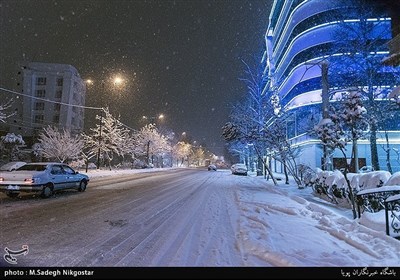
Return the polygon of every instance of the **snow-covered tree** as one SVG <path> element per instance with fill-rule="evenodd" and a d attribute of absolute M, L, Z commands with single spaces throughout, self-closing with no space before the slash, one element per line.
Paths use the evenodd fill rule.
<path fill-rule="evenodd" d="M 107 162 L 111 171 L 111 162 L 115 155 L 122 156 L 127 153 L 126 145 L 126 138 L 129 137 L 129 130 L 123 126 L 124 125 L 109 112 L 108 108 L 105 108 L 100 116 L 96 114 L 96 119 L 100 121 L 100 124 L 96 124 L 96 128 L 91 128 L 91 134 L 83 134 L 86 149 L 91 151 L 97 154 L 99 161 L 103 160 Z M 97 168 L 100 168 L 99 163 Z"/>
<path fill-rule="evenodd" d="M 20 152 L 19 148 L 25 145 L 25 143 L 21 135 L 17 135 L 13 133 L 8 133 L 4 136 L 0 137 L 4 151 L 4 154 L 8 154 L 11 161 L 15 161 L 19 159 L 20 155 L 19 154 Z"/>
<path fill-rule="evenodd" d="M 390 67 L 382 64 L 383 52 L 387 50 L 385 44 L 390 38 L 390 23 L 386 18 L 390 16 L 382 13 L 388 9 L 376 9 L 370 5 L 382 5 L 381 1 L 367 2 L 356 2 L 354 6 L 345 0 L 344 2 L 346 9 L 342 15 L 338 14 L 338 27 L 332 36 L 336 39 L 332 46 L 333 54 L 342 54 L 335 57 L 334 62 L 330 64 L 330 83 L 332 87 L 346 88 L 351 87 L 357 87 L 366 99 L 364 105 L 368 111 L 368 116 L 365 118 L 369 125 L 369 137 L 371 153 L 371 163 L 375 170 L 380 170 L 378 155 L 377 142 L 377 131 L 384 125 L 382 121 L 379 104 L 382 100 L 380 86 L 392 85 L 398 83 L 398 75 L 400 71 L 400 67 Z M 341 20 L 344 16 L 348 19 L 353 20 Z M 377 10 L 381 12 L 378 16 L 376 13 Z"/>
<path fill-rule="evenodd" d="M 322 145 L 326 146 L 328 150 L 333 151 L 337 149 L 340 151 L 345 159 L 347 158 L 346 149 L 347 143 L 351 142 L 352 144 L 351 162 L 346 164 L 344 175 L 348 187 L 349 197 L 352 205 L 353 217 L 356 218 L 356 211 L 355 196 L 349 180 L 347 174 L 349 171 L 351 163 L 354 163 L 356 167 L 358 162 L 357 149 L 357 140 L 363 137 L 365 128 L 367 124 L 365 119 L 366 111 L 362 101 L 362 94 L 358 91 L 350 91 L 342 95 L 342 99 L 336 107 L 330 106 L 330 114 L 328 119 L 324 119 L 315 127 L 315 131 L 318 137 L 321 141 Z"/>
<path fill-rule="evenodd" d="M 35 158 L 34 162 L 35 161 L 41 162 L 43 157 L 43 149 L 40 143 L 34 143 L 31 148 L 32 148 L 32 152 L 34 157 L 35 157 Z"/>
<path fill-rule="evenodd" d="M 6 110 L 11 107 L 12 101 L 13 103 L 12 99 L 11 99 L 6 102 L 2 104 L 0 104 L 0 122 L 2 122 L 4 123 L 6 119 L 12 115 L 13 114 L 10 114 L 6 113 Z"/>
<path fill-rule="evenodd" d="M 42 155 L 46 158 L 52 160 L 56 160 L 60 162 L 65 162 L 69 160 L 73 160 L 78 159 L 82 152 L 84 144 L 82 137 L 79 135 L 72 135 L 70 131 L 65 129 L 60 130 L 54 127 L 48 126 L 39 134 L 39 141 Z"/>
<path fill-rule="evenodd" d="M 135 137 L 137 142 L 138 147 L 142 148 L 142 153 L 146 155 L 146 160 L 148 164 L 154 164 L 154 157 L 160 158 L 160 164 L 162 167 L 162 156 L 166 153 L 170 152 L 171 148 L 168 138 L 160 133 L 159 132 L 155 124 L 147 124 L 146 126 L 142 127 L 140 131 L 136 133 Z"/>
<path fill-rule="evenodd" d="M 191 150 L 191 155 L 192 163 L 196 165 L 197 166 L 201 166 L 204 161 L 205 157 L 205 150 L 203 147 L 199 146 L 193 146 Z"/>
<path fill-rule="evenodd" d="M 230 122 L 226 123 L 222 128 L 222 135 L 227 143 L 230 151 L 237 154 L 243 149 L 238 149 L 241 145 L 244 148 L 251 146 L 256 153 L 256 157 L 258 161 L 259 168 L 266 170 L 273 180 L 276 185 L 277 183 L 269 167 L 265 161 L 265 157 L 267 150 L 265 139 L 259 136 L 267 121 L 273 116 L 275 111 L 279 112 L 279 99 L 270 97 L 275 97 L 272 91 L 268 92 L 263 91 L 268 80 L 263 74 L 263 66 L 257 63 L 257 67 L 251 68 L 247 63 L 243 62 L 245 66 L 244 78 L 239 79 L 244 82 L 247 87 L 247 93 L 244 101 L 240 102 L 233 106 L 230 116 Z M 250 156 L 245 156 L 247 162 Z M 271 103 L 271 100 L 276 101 Z"/>
<path fill-rule="evenodd" d="M 266 146 L 270 152 L 270 155 L 276 160 L 277 160 L 283 164 L 286 181 L 286 184 L 289 184 L 289 179 L 288 175 L 291 174 L 296 183 L 299 188 L 303 188 L 296 159 L 300 154 L 301 151 L 300 148 L 292 144 L 287 134 L 287 124 L 290 117 L 290 113 L 282 111 L 272 119 L 265 126 L 262 132 L 262 136 L 265 140 Z"/>
<path fill-rule="evenodd" d="M 376 111 L 378 113 L 379 125 L 379 130 L 383 131 L 383 136 L 385 139 L 385 144 L 381 144 L 381 147 L 384 151 L 386 155 L 386 167 L 388 172 L 392 173 L 391 156 L 391 152 L 389 132 L 391 130 L 396 130 L 400 129 L 400 123 L 393 121 L 400 119 L 400 87 L 396 88 L 390 88 L 382 93 L 386 98 L 385 98 L 380 102 Z"/>
<path fill-rule="evenodd" d="M 391 90 L 387 97 L 392 103 L 395 108 L 393 109 L 397 109 L 400 110 L 400 86 L 398 86 Z"/>
<path fill-rule="evenodd" d="M 176 159 L 177 165 L 183 165 L 184 161 L 189 159 L 190 154 L 192 149 L 192 145 L 183 141 L 179 141 L 179 142 L 175 144 L 172 148 L 172 153 L 174 158 Z"/>

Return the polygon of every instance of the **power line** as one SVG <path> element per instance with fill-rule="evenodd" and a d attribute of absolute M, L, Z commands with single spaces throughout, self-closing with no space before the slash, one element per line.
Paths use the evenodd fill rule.
<path fill-rule="evenodd" d="M 46 99 L 26 94 L 0 87 L 0 90 L 10 93 L 11 93 L 34 99 L 51 103 L 64 105 L 67 106 L 76 107 L 86 109 L 100 110 L 104 112 L 105 112 L 105 108 L 103 107 L 97 107 L 78 105 L 72 104 L 56 101 Z M 127 128 L 135 132 L 138 132 L 138 130 L 132 128 L 123 123 L 111 115 L 118 123 Z M 20 119 L 22 123 L 27 122 Z M 42 126 L 46 125 L 44 123 L 40 125 Z M 52 122 L 48 122 L 49 124 L 53 124 Z M 27 118 L 30 119 L 32 122 L 32 118 Z"/>
<path fill-rule="evenodd" d="M 67 106 L 76 107 L 86 109 L 100 110 L 104 110 L 104 108 L 102 107 L 95 107 L 78 105 L 72 104 L 56 101 L 46 99 L 38 97 L 33 96 L 31 95 L 25 94 L 11 90 L 0 87 L 0 90 L 10 93 L 11 93 L 34 99 L 43 101 L 51 103 L 59 104 Z"/>

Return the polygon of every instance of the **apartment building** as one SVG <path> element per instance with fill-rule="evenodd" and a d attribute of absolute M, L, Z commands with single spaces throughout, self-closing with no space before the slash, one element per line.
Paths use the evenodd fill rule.
<path fill-rule="evenodd" d="M 373 96 L 373 100 L 385 102 L 384 95 L 400 84 L 398 76 L 391 67 L 385 65 L 381 62 L 389 56 L 388 42 L 392 39 L 394 9 L 391 1 L 365 0 L 346 1 L 296 0 L 289 1 L 275 0 L 269 18 L 269 23 L 265 36 L 266 48 L 263 59 L 265 66 L 264 74 L 269 80 L 264 90 L 265 92 L 273 90 L 279 98 L 282 109 L 291 113 L 292 117 L 287 123 L 287 136 L 294 145 L 301 146 L 303 155 L 298 160 L 312 167 L 321 167 L 324 161 L 322 149 L 319 141 L 308 132 L 322 117 L 323 100 L 328 100 L 328 104 L 338 101 L 349 88 L 356 88 Z M 400 116 L 397 111 L 392 120 L 379 124 L 377 134 L 378 159 L 381 169 L 385 169 L 387 156 L 382 146 L 386 144 L 382 130 L 388 131 L 390 142 L 389 148 L 393 150 L 391 161 L 395 171 L 400 170 L 400 163 L 396 159 L 395 151 L 400 149 Z M 371 153 L 369 136 L 359 141 L 359 166 L 371 165 Z M 339 168 L 345 159 L 337 151 L 329 159 L 335 168 Z M 367 80 L 363 67 L 369 63 L 372 67 L 367 71 L 372 72 L 374 79 Z M 276 171 L 282 171 L 279 162 L 271 161 Z M 359 33 L 363 35 L 365 41 L 360 43 Z M 323 99 L 323 86 L 327 87 L 326 94 Z M 348 149 L 350 158 L 351 142 Z"/>
<path fill-rule="evenodd" d="M 62 64 L 32 62 L 23 67 L 22 96 L 18 96 L 13 105 L 15 108 L 15 114 L 6 121 L 10 124 L 10 131 L 25 137 L 36 137 L 42 130 L 42 128 L 50 125 L 55 127 L 68 129 L 74 133 L 78 133 L 82 131 L 84 126 L 84 111 L 86 87 L 78 72 L 73 66 Z"/>

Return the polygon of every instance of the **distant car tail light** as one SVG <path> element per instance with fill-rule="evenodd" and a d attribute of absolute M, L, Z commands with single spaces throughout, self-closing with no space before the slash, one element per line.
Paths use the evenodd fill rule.
<path fill-rule="evenodd" d="M 31 184 L 35 182 L 34 178 L 27 178 L 24 180 L 26 183 L 30 183 Z"/>

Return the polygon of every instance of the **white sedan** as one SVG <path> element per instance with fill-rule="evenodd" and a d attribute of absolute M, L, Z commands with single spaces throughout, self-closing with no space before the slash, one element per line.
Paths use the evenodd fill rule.
<path fill-rule="evenodd" d="M 81 192 L 85 191 L 89 180 L 88 176 L 75 171 L 65 163 L 57 163 L 44 162 L 40 163 L 27 163 L 16 170 L 12 172 L 0 172 L 0 191 L 5 193 L 12 198 L 18 196 L 20 192 L 34 192 L 38 193 L 45 198 L 50 197 L 54 191 L 65 189 L 76 189 Z"/>
<path fill-rule="evenodd" d="M 235 164 L 231 166 L 231 170 L 232 174 L 237 175 L 243 175 L 247 176 L 248 169 L 247 168 L 245 164 L 241 163 L 236 163 L 238 164 Z"/>

